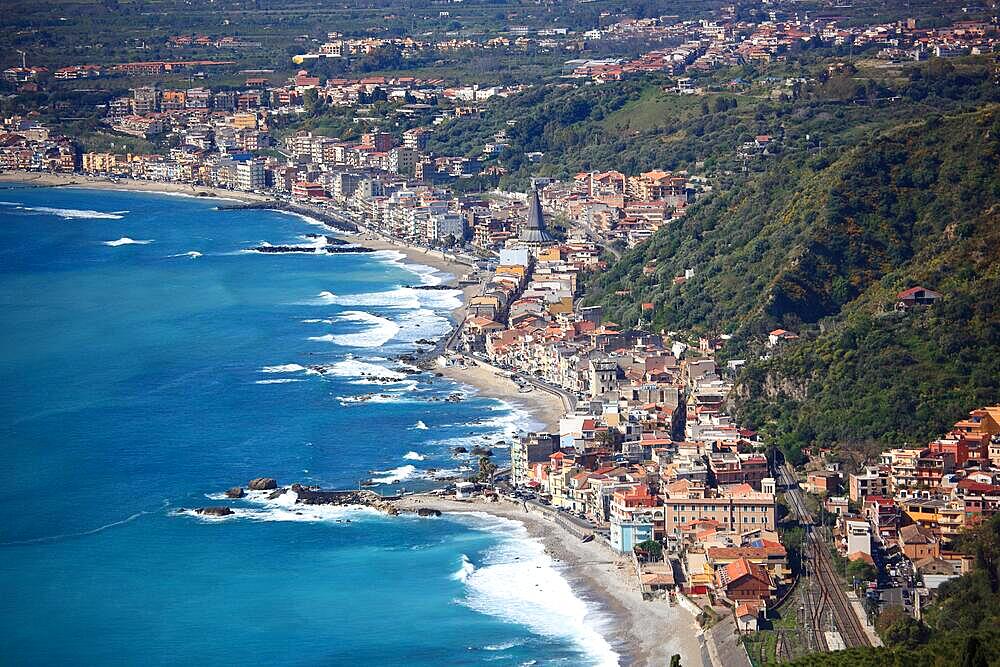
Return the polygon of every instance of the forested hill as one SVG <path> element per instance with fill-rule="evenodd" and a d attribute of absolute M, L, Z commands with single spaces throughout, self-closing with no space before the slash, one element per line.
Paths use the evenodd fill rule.
<path fill-rule="evenodd" d="M 990 103 L 974 111 L 906 120 L 828 158 L 822 151 L 780 155 L 767 169 L 693 207 L 682 222 L 661 230 L 651 241 L 632 251 L 588 287 L 588 302 L 604 304 L 609 319 L 635 324 L 643 302 L 654 306 L 643 318 L 655 329 L 734 333 L 733 352 L 755 357 L 768 330 L 779 327 L 802 333 L 802 338 L 768 360 L 749 363 L 739 382 L 742 416 L 756 426 L 770 425 L 789 448 L 812 442 L 826 443 L 918 439 L 935 435 L 969 409 L 997 398 L 1000 373 L 1000 283 L 997 264 L 1000 248 L 1000 106 Z M 943 292 L 946 298 L 930 309 L 908 313 L 892 312 L 895 293 L 918 284 Z M 674 281 L 688 269 L 695 273 L 687 282 Z"/>

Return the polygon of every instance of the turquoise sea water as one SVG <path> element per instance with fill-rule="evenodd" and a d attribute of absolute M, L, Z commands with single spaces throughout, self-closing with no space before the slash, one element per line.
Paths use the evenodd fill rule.
<path fill-rule="evenodd" d="M 440 519 L 390 518 L 359 510 L 291 507 L 290 497 L 223 502 L 216 494 L 257 476 L 346 488 L 366 477 L 416 487 L 437 475 L 460 473 L 468 461 L 451 457 L 451 446 L 494 443 L 531 424 L 525 413 L 436 377 L 400 374 L 394 357 L 413 348 L 413 341 L 447 331 L 446 311 L 457 304 L 455 292 L 411 290 L 401 285 L 440 282 L 442 275 L 403 263 L 396 254 L 278 255 L 245 252 L 259 242 L 308 244 L 303 235 L 325 231 L 296 217 L 267 211 L 218 212 L 211 201 L 162 195 L 52 188 L 0 190 L 0 419 L 6 492 L 0 498 L 0 646 L 5 664 L 178 664 L 182 663 L 428 665 L 607 664 L 617 659 L 600 634 L 600 614 L 572 593 L 556 566 L 516 523 L 478 515 Z M 209 521 L 181 510 L 225 502 L 237 510 L 237 516 Z M 458 404 L 436 400 L 458 390 L 468 397 Z"/>

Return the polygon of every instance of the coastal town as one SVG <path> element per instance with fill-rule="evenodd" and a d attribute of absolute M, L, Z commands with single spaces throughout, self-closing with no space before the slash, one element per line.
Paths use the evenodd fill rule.
<path fill-rule="evenodd" d="M 157 46 L 177 58 L 95 64 L 72 52 L 58 68 L 32 64 L 26 51 L 1 74 L 11 101 L 51 93 L 43 110 L 7 105 L 0 120 L 0 181 L 27 188 L 87 187 L 177 192 L 217 201 L 221 210 L 287 210 L 328 226 L 330 236 L 311 246 L 258 246 L 257 252 L 351 253 L 398 247 L 450 274 L 443 284 L 423 288 L 463 290 L 451 331 L 404 359 L 413 375 L 444 376 L 531 410 L 538 429 L 452 453 L 478 470 L 415 490 L 366 479 L 357 490 L 322 490 L 301 482 L 285 488 L 269 477 L 252 479 L 247 490 L 307 504 L 365 505 L 393 515 L 410 512 L 432 519 L 444 512 L 481 512 L 517 520 L 619 617 L 619 638 L 636 664 L 696 664 L 755 667 L 794 661 L 816 653 L 885 647 L 922 623 L 950 582 L 983 569 L 965 539 L 1000 513 L 1000 407 L 989 392 L 968 392 L 967 416 L 926 442 L 897 437 L 851 449 L 823 446 L 804 436 L 793 451 L 737 415 L 736 404 L 748 398 L 738 374 L 754 362 L 777 361 L 834 325 L 824 313 L 752 332 L 735 345 L 733 327 L 719 321 L 690 330 L 663 326 L 671 295 L 651 297 L 627 281 L 597 298 L 591 287 L 623 257 L 640 262 L 641 280 L 676 295 L 714 269 L 705 262 L 679 266 L 643 253 L 651 242 L 685 223 L 699 207 L 769 169 L 778 157 L 799 151 L 816 174 L 835 162 L 811 125 L 796 131 L 792 111 L 754 118 L 754 132 L 726 135 L 721 154 L 676 162 L 583 157 L 567 168 L 524 137 L 546 131 L 581 155 L 592 147 L 587 140 L 502 106 L 547 91 L 594 94 L 632 83 L 629 99 L 613 111 L 585 108 L 579 118 L 598 122 L 654 99 L 653 116 L 719 114 L 751 104 L 790 105 L 807 99 L 831 125 L 862 107 L 893 108 L 902 98 L 890 88 L 852 83 L 860 67 L 897 85 L 923 85 L 922 74 L 903 69 L 916 63 L 946 71 L 956 59 L 984 57 L 993 88 L 999 81 L 1000 28 L 967 7 L 968 20 L 933 21 L 856 16 L 836 5 L 818 13 L 766 3 L 752 12 L 733 2 L 703 18 L 610 16 L 588 30 L 511 23 L 503 31 L 327 31 L 281 44 L 292 68 L 261 69 L 240 64 L 265 44 L 268 36 L 195 32 L 159 34 Z M 888 281 L 863 307 L 894 323 L 930 318 L 949 300 L 948 281 L 913 277 L 903 290 Z M 451 57 L 544 62 L 545 76 L 523 81 L 491 70 L 471 77 L 438 75 Z M 808 75 L 768 75 L 754 68 L 781 67 L 794 54 L 822 49 L 838 53 Z M 694 142 L 708 128 L 670 125 L 656 149 Z M 643 136 L 653 121 L 635 116 L 606 130 L 627 140 Z M 707 224 L 683 242 L 721 252 L 724 244 Z M 92 94 L 91 85 L 116 94 L 81 110 L 62 93 Z M 855 279 L 836 276 L 838 308 L 862 292 Z M 618 300 L 635 302 L 628 322 L 608 312 Z M 228 518 L 234 509 L 221 506 L 192 510 L 201 517 Z M 246 499 L 243 487 L 233 487 L 221 501 Z M 436 21 L 449 22 L 452 3 L 442 4 Z M 843 226 L 855 238 L 862 212 Z M 720 218 L 747 214 L 730 202 Z M 488 135 L 468 130 L 479 121 L 491 123 Z M 972 233 L 951 224 L 949 241 Z M 892 155 L 870 171 L 889 173 Z M 738 263 L 762 262 L 756 249 Z M 724 291 L 748 290 L 729 278 Z M 546 112 L 574 114 L 571 103 Z M 830 89 L 851 89 L 833 100 Z"/>

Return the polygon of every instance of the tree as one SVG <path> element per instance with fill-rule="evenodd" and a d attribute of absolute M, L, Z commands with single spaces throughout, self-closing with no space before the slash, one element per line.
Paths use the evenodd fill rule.
<path fill-rule="evenodd" d="M 681 667 L 681 656 L 678 654 L 673 654 L 670 661 L 670 667 Z"/>
<path fill-rule="evenodd" d="M 988 667 L 989 661 L 979 637 L 971 634 L 966 640 L 962 653 L 962 667 Z"/>
<path fill-rule="evenodd" d="M 321 112 L 322 103 L 318 91 L 314 88 L 307 88 L 303 94 L 303 105 L 306 111 L 309 115 L 314 117 L 320 114 Z"/>
<path fill-rule="evenodd" d="M 479 462 L 479 468 L 476 480 L 481 483 L 492 485 L 494 476 L 497 470 L 497 467 L 489 457 L 485 455 L 480 457 Z"/>
<path fill-rule="evenodd" d="M 983 571 L 987 578 L 992 593 L 997 594 L 1000 590 L 1000 514 L 996 514 L 989 520 L 964 536 L 960 543 L 962 551 L 975 557 L 977 567 Z"/>
<path fill-rule="evenodd" d="M 646 540 L 636 545 L 636 549 L 642 550 L 649 554 L 652 559 L 656 561 L 662 560 L 663 548 L 661 544 L 654 540 Z"/>
<path fill-rule="evenodd" d="M 846 571 L 848 576 L 867 581 L 876 579 L 877 573 L 875 568 L 870 564 L 862 560 L 851 561 L 847 566 Z"/>

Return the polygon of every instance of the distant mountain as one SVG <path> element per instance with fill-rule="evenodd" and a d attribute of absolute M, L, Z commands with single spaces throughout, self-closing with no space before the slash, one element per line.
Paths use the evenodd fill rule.
<path fill-rule="evenodd" d="M 683 221 L 660 231 L 652 240 L 628 254 L 588 286 L 588 302 L 603 304 L 611 320 L 635 324 L 643 303 L 655 304 L 644 320 L 655 329 L 734 333 L 731 356 L 760 357 L 767 332 L 778 327 L 801 333 L 801 339 L 784 344 L 766 360 L 750 362 L 739 378 L 740 414 L 754 426 L 769 426 L 791 450 L 805 443 L 894 442 L 935 436 L 974 406 L 1000 398 L 1000 106 L 991 103 L 976 111 L 908 121 L 868 137 L 828 158 L 822 153 L 791 152 L 774 160 L 769 169 L 693 207 Z M 936 305 L 896 312 L 896 293 L 918 284 L 944 294 Z M 675 281 L 690 268 L 693 277 Z"/>

